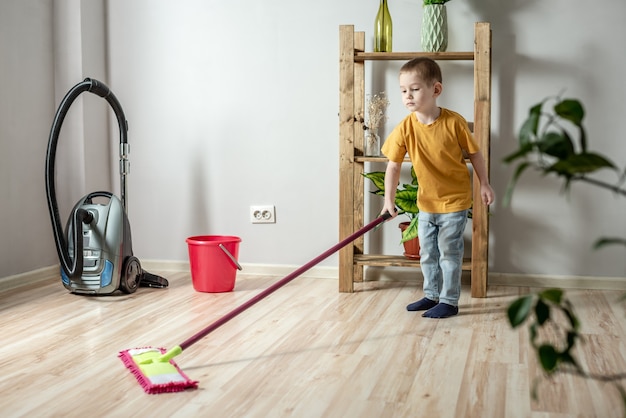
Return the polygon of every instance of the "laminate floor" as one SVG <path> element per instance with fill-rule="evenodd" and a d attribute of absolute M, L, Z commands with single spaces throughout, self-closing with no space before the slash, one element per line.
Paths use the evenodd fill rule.
<path fill-rule="evenodd" d="M 364 282 L 352 294 L 338 293 L 336 280 L 299 277 L 175 357 L 176 363 L 200 385 L 197 390 L 148 396 L 118 358 L 119 350 L 144 346 L 170 347 L 181 342 L 282 278 L 277 276 L 253 276 L 239 273 L 234 292 L 215 294 L 194 292 L 189 273 L 160 273 L 171 281 L 168 289 L 140 289 L 133 295 L 90 297 L 69 294 L 56 279 L 0 292 L 0 417 L 439 417 L 622 417 L 624 412 L 619 393 L 612 386 L 568 375 L 539 379 L 537 402 L 530 397 L 534 379 L 542 376 L 529 345 L 527 329 L 511 330 L 505 315 L 508 304 L 520 295 L 537 289 L 490 285 L 487 299 L 471 299 L 469 287 L 464 286 L 459 315 L 445 320 L 429 319 L 405 310 L 405 305 L 421 297 L 421 282 Z M 596 373 L 626 371 L 625 327 L 626 313 L 618 291 L 567 290 L 581 320 L 585 341 L 578 354 L 582 365 Z"/>

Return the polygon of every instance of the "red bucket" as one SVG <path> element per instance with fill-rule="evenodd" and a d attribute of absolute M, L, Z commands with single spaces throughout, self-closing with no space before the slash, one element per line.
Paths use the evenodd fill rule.
<path fill-rule="evenodd" d="M 240 238 L 235 236 L 227 236 L 210 235 L 206 236 L 196 236 L 187 238 L 191 272 L 193 286 L 196 291 L 216 293 L 223 292 L 229 292 L 234 289 L 237 269 L 240 268 L 237 261 Z"/>

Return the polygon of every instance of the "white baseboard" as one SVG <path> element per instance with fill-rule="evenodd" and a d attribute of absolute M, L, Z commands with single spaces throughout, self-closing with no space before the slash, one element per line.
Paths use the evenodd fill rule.
<path fill-rule="evenodd" d="M 278 265 L 274 265 L 247 263 L 241 263 L 242 268 L 241 273 L 251 275 L 265 275 L 286 276 L 302 266 Z M 152 260 L 141 260 L 142 266 L 145 270 L 159 272 L 190 272 L 189 261 L 174 261 Z M 301 275 L 312 278 L 327 278 L 336 279 L 338 276 L 338 267 L 315 266 L 306 271 Z"/>
<path fill-rule="evenodd" d="M 0 291 L 3 291 L 26 285 L 46 280 L 59 279 L 60 275 L 59 266 L 54 264 L 53 266 L 46 267 L 28 272 L 2 278 L 0 278 Z"/>
<path fill-rule="evenodd" d="M 540 275 L 501 273 L 489 273 L 488 285 L 497 285 L 527 287 L 575 289 L 606 290 L 617 290 L 626 291 L 626 277 L 604 277 L 582 276 Z"/>
<path fill-rule="evenodd" d="M 615 290 L 626 291 L 626 278 L 618 277 L 566 276 L 501 273 L 489 273 L 488 285 L 547 288 L 555 287 L 565 289 Z M 0 291 L 6 290 L 46 280 L 59 279 L 59 265 L 54 265 L 21 274 L 0 278 Z M 286 265 L 248 264 L 243 263 L 241 273 L 248 275 L 263 275 L 286 276 L 301 267 Z M 143 268 L 152 272 L 190 272 L 189 261 L 146 260 L 141 262 Z M 382 269 L 380 274 L 375 274 L 375 278 L 381 280 L 416 280 L 416 273 L 405 269 L 393 271 L 393 267 Z M 302 277 L 331 279 L 338 279 L 338 267 L 315 266 L 302 273 Z M 366 272 L 366 281 L 369 276 Z"/>

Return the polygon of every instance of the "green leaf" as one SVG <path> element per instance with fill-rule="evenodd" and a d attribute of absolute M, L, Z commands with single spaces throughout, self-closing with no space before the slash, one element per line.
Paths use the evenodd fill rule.
<path fill-rule="evenodd" d="M 573 331 L 569 331 L 567 334 L 567 341 L 568 351 L 572 348 L 573 348 L 579 335 L 578 333 Z"/>
<path fill-rule="evenodd" d="M 541 110 L 543 105 L 543 101 L 530 108 L 528 117 L 525 121 L 520 129 L 519 136 L 519 140 L 520 148 L 522 148 L 526 145 L 532 143 L 534 138 L 537 136 L 537 131 L 541 114 Z"/>
<path fill-rule="evenodd" d="M 535 314 L 537 318 L 537 323 L 538 321 L 539 325 L 543 325 L 546 321 L 550 319 L 550 309 L 549 305 L 544 302 L 543 300 L 539 299 L 538 300 L 535 306 Z"/>
<path fill-rule="evenodd" d="M 604 237 L 599 239 L 594 243 L 593 249 L 597 249 L 607 245 L 616 245 L 614 244 L 622 245 L 626 246 L 626 239 L 619 238 L 615 237 L 607 238 L 608 237 Z"/>
<path fill-rule="evenodd" d="M 565 159 L 557 162 L 547 169 L 545 170 L 548 172 L 555 172 L 560 175 L 571 176 L 590 173 L 605 168 L 616 169 L 615 165 L 610 161 L 601 155 L 594 153 L 581 153 L 579 154 L 572 155 Z"/>
<path fill-rule="evenodd" d="M 519 149 L 513 153 L 505 157 L 503 160 L 504 163 L 508 164 L 519 158 L 524 157 L 534 149 L 534 144 L 530 142 L 527 143 L 523 145 L 521 145 Z"/>
<path fill-rule="evenodd" d="M 580 365 L 578 363 L 568 350 L 560 355 L 559 361 L 563 363 L 568 363 L 570 364 L 580 371 L 581 369 Z"/>
<path fill-rule="evenodd" d="M 558 363 L 559 357 L 557 350 L 553 346 L 546 344 L 539 346 L 538 353 L 542 367 L 545 371 L 550 372 L 554 371 Z"/>
<path fill-rule="evenodd" d="M 538 326 L 536 322 L 533 322 L 529 327 L 530 337 L 530 341 L 533 348 L 537 349 L 537 345 L 536 341 L 538 336 Z"/>
<path fill-rule="evenodd" d="M 510 323 L 513 328 L 515 328 L 524 323 L 529 316 L 531 311 L 533 300 L 533 295 L 528 295 L 518 299 L 512 303 L 509 307 L 507 311 L 508 318 Z"/>
<path fill-rule="evenodd" d="M 556 114 L 562 118 L 571 122 L 579 128 L 581 151 L 586 153 L 587 147 L 586 134 L 582 122 L 585 113 L 582 105 L 577 99 L 565 99 L 555 105 L 554 110 Z"/>
<path fill-rule="evenodd" d="M 375 187 L 376 187 L 380 190 L 384 191 L 385 187 L 384 180 L 385 176 L 385 172 L 371 172 L 369 173 L 362 173 L 363 176 L 368 179 L 372 181 Z"/>
<path fill-rule="evenodd" d="M 418 213 L 419 211 L 416 200 L 417 198 L 417 193 L 416 189 L 414 190 L 401 190 L 397 191 L 395 201 L 396 205 L 401 211 L 413 214 Z"/>
<path fill-rule="evenodd" d="M 584 115 L 584 110 L 582 105 L 579 100 L 573 99 L 564 99 L 554 105 L 554 112 L 562 118 L 570 121 L 577 126 L 581 126 Z"/>
<path fill-rule="evenodd" d="M 560 305 L 562 298 L 563 294 L 563 290 L 562 289 L 554 288 L 555 289 L 551 289 L 545 290 L 539 293 L 539 297 L 554 303 L 558 305 Z"/>
<path fill-rule="evenodd" d="M 518 179 L 521 175 L 527 168 L 532 165 L 528 162 L 524 162 L 519 165 L 508 183 L 503 201 L 503 207 L 507 207 L 510 203 L 515 186 Z"/>
<path fill-rule="evenodd" d="M 401 243 L 403 243 L 407 241 L 409 241 L 417 237 L 418 237 L 418 219 L 419 218 L 416 217 L 412 218 L 410 223 L 408 227 L 402 232 L 402 236 Z"/>
<path fill-rule="evenodd" d="M 545 134 L 538 143 L 539 150 L 548 155 L 561 159 L 565 159 L 574 153 L 574 146 L 570 138 L 565 131 L 557 132 L 552 131 Z"/>
<path fill-rule="evenodd" d="M 586 152 L 587 150 L 587 143 L 586 134 L 584 126 L 580 125 L 579 128 L 580 142 L 581 146 L 581 150 L 582 152 Z"/>
<path fill-rule="evenodd" d="M 571 309 L 567 308 L 563 308 L 563 312 L 567 317 L 571 327 L 575 330 L 578 330 L 580 326 L 580 323 L 578 319 Z"/>

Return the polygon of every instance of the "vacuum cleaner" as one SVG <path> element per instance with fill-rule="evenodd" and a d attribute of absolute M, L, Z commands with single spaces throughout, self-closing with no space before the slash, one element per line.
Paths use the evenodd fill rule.
<path fill-rule="evenodd" d="M 127 212 L 126 179 L 130 166 L 128 158 L 129 146 L 127 139 L 128 124 L 121 106 L 116 97 L 104 83 L 87 77 L 85 80 L 75 85 L 64 97 L 55 115 L 50 133 L 46 158 L 46 170 L 45 175 L 47 200 L 57 252 L 59 257 L 62 283 L 70 292 L 78 294 L 107 295 L 119 290 L 128 294 L 134 293 L 139 286 L 147 287 L 164 288 L 168 286 L 168 281 L 164 278 L 144 271 L 138 259 L 133 255 L 131 233 Z M 72 104 L 84 91 L 98 95 L 106 100 L 115 113 L 120 130 L 120 159 L 121 199 L 107 191 L 97 191 L 88 194 L 78 201 L 70 213 L 65 229 L 62 229 L 57 202 L 55 184 L 55 161 L 57 145 L 63 121 Z"/>

